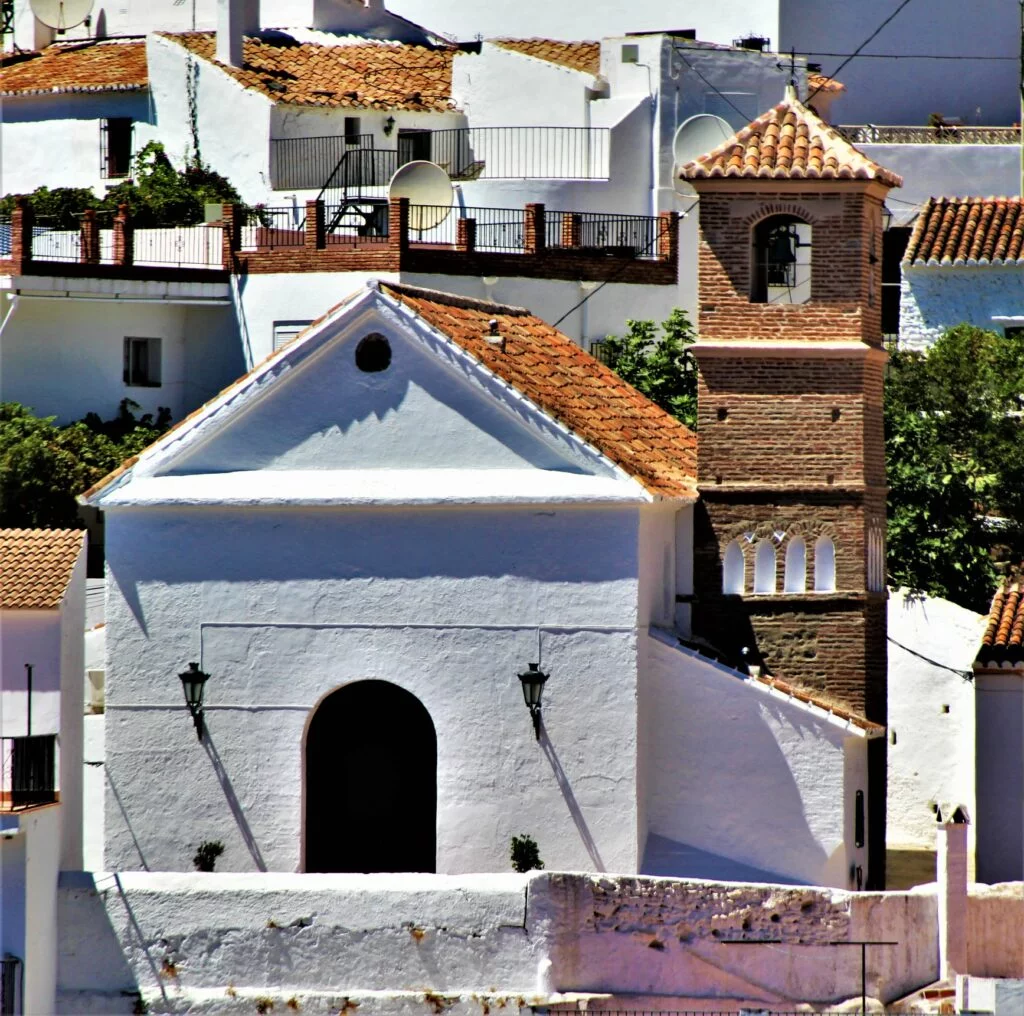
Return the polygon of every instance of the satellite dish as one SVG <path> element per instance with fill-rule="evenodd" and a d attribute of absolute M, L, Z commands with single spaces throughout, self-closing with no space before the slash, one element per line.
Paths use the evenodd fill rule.
<path fill-rule="evenodd" d="M 734 131 L 725 120 L 712 114 L 699 114 L 690 117 L 679 126 L 673 140 L 673 156 L 675 164 L 680 167 L 713 150 L 734 135 Z"/>
<path fill-rule="evenodd" d="M 426 161 L 412 161 L 400 167 L 391 178 L 388 191 L 389 200 L 404 198 L 409 199 L 409 228 L 420 232 L 431 229 L 441 224 L 450 214 L 454 196 L 452 183 L 447 173 L 437 164 Z"/>
<path fill-rule="evenodd" d="M 31 0 L 31 8 L 36 19 L 43 24 L 60 32 L 73 28 L 85 21 L 92 11 L 94 0 Z"/>

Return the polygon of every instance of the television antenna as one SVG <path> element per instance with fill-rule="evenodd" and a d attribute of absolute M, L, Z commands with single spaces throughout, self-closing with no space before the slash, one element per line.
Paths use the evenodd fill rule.
<path fill-rule="evenodd" d="M 93 8 L 94 0 L 31 0 L 31 8 L 36 19 L 43 24 L 62 33 L 81 24 L 87 20 Z"/>

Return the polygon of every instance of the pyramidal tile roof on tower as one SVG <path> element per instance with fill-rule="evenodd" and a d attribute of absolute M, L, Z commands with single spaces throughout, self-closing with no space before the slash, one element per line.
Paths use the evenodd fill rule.
<path fill-rule="evenodd" d="M 785 100 L 757 118 L 715 149 L 683 166 L 679 176 L 688 180 L 727 178 L 877 180 L 891 187 L 902 186 L 902 178 L 872 161 L 837 133 L 790 92 Z"/>
<path fill-rule="evenodd" d="M 1020 197 L 931 197 L 918 215 L 915 228 L 904 256 L 904 263 L 952 266 L 979 264 L 1015 263 L 1024 261 L 1024 206 Z"/>

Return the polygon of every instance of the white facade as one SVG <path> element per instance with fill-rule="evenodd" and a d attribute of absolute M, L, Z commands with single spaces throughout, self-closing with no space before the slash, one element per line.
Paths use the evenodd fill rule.
<path fill-rule="evenodd" d="M 964 322 L 982 328 L 1000 331 L 1006 327 L 1019 327 L 1024 321 L 1024 269 L 1013 263 L 958 266 L 904 265 L 901 289 L 900 324 L 900 344 L 908 347 L 923 349 L 933 344 L 947 329 Z"/>
<path fill-rule="evenodd" d="M 640 871 L 651 835 L 709 847 L 714 821 L 668 773 L 689 770 L 694 758 L 689 729 L 664 720 L 700 709 L 709 730 L 735 711 L 728 694 L 739 694 L 749 707 L 745 723 L 763 727 L 783 770 L 814 771 L 818 787 L 799 789 L 792 807 L 809 812 L 809 844 L 795 838 L 790 815 L 717 851 L 725 858 L 798 880 L 845 886 L 862 858 L 852 848 L 848 797 L 863 784 L 864 732 L 788 699 L 775 702 L 687 654 L 657 645 L 645 636 L 648 628 L 688 624 L 675 599 L 692 591 L 692 513 L 686 500 L 655 501 L 637 482 L 554 423 L 444 338 L 372 287 L 327 318 L 143 456 L 130 473 L 96 496 L 107 518 L 106 863 L 111 868 L 185 869 L 201 840 L 223 840 L 225 870 L 303 871 L 313 839 L 302 798 L 310 785 L 310 725 L 327 695 L 370 678 L 407 690 L 427 709 L 436 739 L 436 866 L 443 873 L 504 869 L 511 835 L 532 834 L 549 867 Z M 205 740 L 198 744 L 175 676 L 192 659 L 208 673 Z M 518 673 L 534 660 L 548 673 L 539 743 L 523 705 Z M 379 374 L 358 371 L 350 351 L 368 331 L 385 335 L 392 346 L 391 365 Z M 352 716 L 361 729 L 380 717 Z M 154 784 L 162 786 L 160 808 L 153 808 Z"/>
<path fill-rule="evenodd" d="M 55 415 L 61 423 L 73 422 L 94 411 L 103 419 L 114 417 L 122 400 L 127 398 L 139 404 L 138 413 L 157 414 L 160 407 L 167 407 L 176 421 L 208 399 L 247 368 L 226 284 L 220 283 L 154 283 L 25 276 L 4 278 L 11 288 L 0 296 L 0 399 L 22 403 L 41 416 Z M 154 339 L 156 379 L 145 385 L 125 382 L 125 341 L 131 338 Z"/>
<path fill-rule="evenodd" d="M 905 590 L 896 590 L 888 600 L 888 805 L 887 840 L 891 849 L 934 850 L 937 813 L 949 820 L 956 807 L 963 807 L 971 818 L 969 851 L 973 854 L 975 803 L 975 691 L 971 670 L 987 618 L 939 598 L 911 595 Z"/>

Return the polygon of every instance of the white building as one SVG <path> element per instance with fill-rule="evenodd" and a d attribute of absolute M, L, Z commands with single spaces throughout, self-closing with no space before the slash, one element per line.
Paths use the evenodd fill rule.
<path fill-rule="evenodd" d="M 40 1016 L 54 1012 L 54 985 L 57 956 L 57 872 L 82 867 L 82 782 L 83 640 L 85 589 L 85 533 L 71 530 L 0 530 L 0 763 L 0 944 L 4 998 L 14 999 L 18 1012 Z"/>
<path fill-rule="evenodd" d="M 220 839 L 230 870 L 502 870 L 512 834 L 530 833 L 548 866 L 604 870 L 759 871 L 766 877 L 848 886 L 865 863 L 862 799 L 868 741 L 883 729 L 781 685 L 715 664 L 686 647 L 687 618 L 675 605 L 691 591 L 694 437 L 564 337 L 525 311 L 384 283 L 371 284 L 86 496 L 107 518 L 107 865 L 184 870 L 200 841 Z M 204 738 L 197 742 L 176 677 L 193 660 L 207 673 Z M 538 740 L 523 703 L 519 675 L 535 662 L 548 674 Z M 722 794 L 742 794 L 753 811 L 720 808 Z M 718 734 L 694 751 L 701 730 Z"/>
<path fill-rule="evenodd" d="M 1020 198 L 966 198 L 931 198 L 919 216 L 904 259 L 900 317 L 900 342 L 912 348 L 927 348 L 949 328 L 963 322 L 982 328 L 999 331 L 1024 328 L 1024 275 L 1020 266 L 1024 255 L 1021 240 L 1022 207 Z"/>

